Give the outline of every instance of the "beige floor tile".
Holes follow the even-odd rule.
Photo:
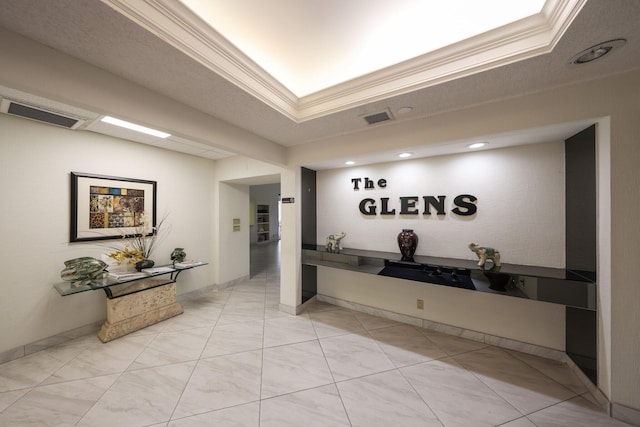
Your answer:
[[[261,404],[260,427],[296,427],[300,426],[311,427],[350,427],[350,423],[335,385],[329,385],[272,398],[264,399]]]
[[[172,418],[181,418],[260,400],[260,373],[262,369],[262,351],[259,350],[214,357],[200,360],[182,394]]]
[[[267,398],[333,383],[333,379],[319,343],[316,340],[263,349],[262,394],[262,398]]]

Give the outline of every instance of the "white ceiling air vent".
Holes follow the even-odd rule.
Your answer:
[[[367,116],[363,116],[364,120],[370,125],[386,121],[392,120],[393,118],[392,114],[391,114],[390,110],[387,109],[380,112],[366,115]]]
[[[83,119],[47,109],[42,107],[28,104],[23,102],[19,102],[4,98],[0,103],[0,112],[15,116],[70,129],[76,129],[84,123]]]

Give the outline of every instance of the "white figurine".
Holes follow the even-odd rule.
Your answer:
[[[479,259],[479,261],[477,265],[483,269],[485,264],[487,260],[491,260],[495,266],[493,268],[499,269],[501,265],[500,260],[500,252],[493,248],[487,247],[481,247],[474,243],[469,243],[469,249],[477,255]]]
[[[339,253],[342,249],[340,241],[347,235],[344,231],[339,233],[329,235],[326,239],[326,250],[329,252]]]

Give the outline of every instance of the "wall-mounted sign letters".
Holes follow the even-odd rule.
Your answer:
[[[369,179],[365,177],[364,180],[364,188],[367,189],[371,189],[375,188],[374,183],[374,181]],[[355,178],[351,179],[351,181],[354,185],[353,189],[355,190],[359,190],[359,186],[362,181],[362,178]],[[385,188],[387,183],[386,179],[379,179],[377,183],[379,188]]]
[[[417,215],[421,213],[424,215],[432,215],[432,207],[437,215],[446,215],[445,204],[446,196],[422,196],[421,198],[417,196],[411,196],[409,197],[400,197],[400,208],[398,213],[401,215]],[[397,211],[396,207],[390,208],[389,203],[390,198],[380,198],[380,203],[378,206],[375,199],[365,198],[359,203],[359,210],[363,215],[374,216],[378,214],[378,207],[380,207],[380,215],[395,215]],[[454,198],[454,202],[455,207],[451,210],[452,213],[463,216],[471,216],[477,212],[477,207],[474,203],[478,199],[472,195],[459,195]],[[422,212],[420,212],[420,199],[422,199]]]
[[[394,203],[390,206],[390,198],[387,197],[379,198],[379,205],[376,200],[371,198],[364,198],[359,204],[359,210],[362,214],[367,216],[384,215],[395,215],[397,211],[401,215],[430,215],[434,213],[438,215],[446,215],[446,195],[440,195],[438,196],[403,196],[399,197],[399,204]],[[476,197],[469,194],[457,195],[453,200],[453,207],[450,212],[461,216],[469,216],[473,215],[477,212]],[[379,188],[386,188],[387,184],[386,179],[379,179],[375,181],[366,177],[364,178],[352,178],[353,190],[358,191],[361,185],[363,189],[368,190]]]

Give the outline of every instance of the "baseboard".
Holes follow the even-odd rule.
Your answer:
[[[287,305],[280,303],[278,309],[283,312],[292,315],[297,315],[298,313],[296,307]]]
[[[611,416],[616,419],[630,424],[634,426],[640,426],[640,411],[635,409],[624,406],[616,403],[611,403]]]
[[[285,313],[293,315],[298,315],[304,311],[307,305],[308,305],[316,301],[316,296],[314,296],[302,304],[294,307],[289,305],[283,304],[279,304],[279,310]]]
[[[565,362],[567,365],[585,386],[590,393],[594,400],[605,412],[611,416],[611,405],[608,399],[597,386],[593,384],[589,378],[585,374],[582,370],[571,358],[567,356]]]
[[[250,279],[250,275],[246,275],[241,277],[216,285],[218,290],[222,290],[235,286],[236,284],[248,281]]]
[[[219,290],[219,286],[214,284],[194,290],[179,294],[177,297],[178,302],[182,302],[186,300],[191,299],[198,298],[207,294],[213,291]]]
[[[0,364],[8,362],[37,352],[69,341],[82,336],[94,333],[96,334],[105,320],[101,320],[96,322],[66,331],[60,334],[55,335],[6,351],[0,352]]]

